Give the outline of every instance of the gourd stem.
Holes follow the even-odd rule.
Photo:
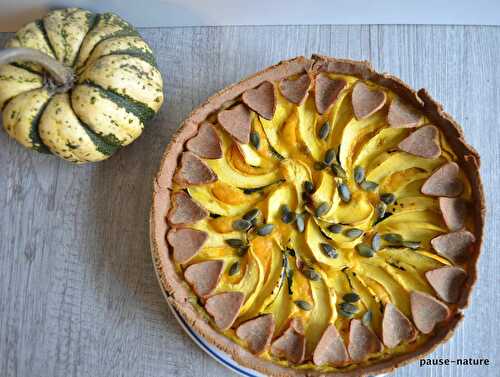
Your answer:
[[[0,49],[0,64],[7,64],[20,61],[25,62],[35,63],[40,65],[48,72],[55,83],[65,87],[71,87],[74,79],[74,73],[72,69],[64,65],[55,59],[37,50],[29,48],[6,48],[4,49]]]

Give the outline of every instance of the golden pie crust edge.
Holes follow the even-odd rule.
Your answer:
[[[334,58],[314,54],[310,59],[300,56],[274,65],[220,91],[207,100],[190,114],[173,136],[163,155],[158,172],[153,181],[153,195],[150,216],[150,244],[155,270],[163,292],[167,300],[199,334],[209,342],[228,354],[241,365],[269,375],[282,377],[291,376],[337,376],[350,377],[384,373],[428,355],[440,344],[449,339],[463,317],[461,311],[455,312],[449,320],[436,326],[433,336],[425,343],[413,352],[395,356],[350,370],[327,373],[310,369],[298,369],[280,365],[256,356],[213,328],[211,324],[194,309],[188,298],[191,290],[180,276],[176,272],[174,263],[169,256],[169,249],[166,239],[166,234],[169,228],[166,218],[170,205],[170,194],[173,176],[186,141],[196,135],[199,125],[210,114],[220,109],[223,104],[238,97],[248,89],[257,87],[263,81],[275,81],[307,71],[336,73],[355,76],[363,80],[367,80],[389,89],[427,116],[432,123],[441,129],[450,145],[457,155],[459,164],[466,174],[472,186],[472,200],[475,204],[473,214],[475,242],[468,265],[468,277],[457,307],[464,309],[468,304],[471,292],[477,278],[476,266],[481,249],[486,208],[483,188],[479,173],[480,155],[466,142],[460,125],[423,89],[415,91],[400,79],[387,73],[379,73],[374,70],[369,62]]]

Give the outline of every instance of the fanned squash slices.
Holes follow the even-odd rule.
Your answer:
[[[368,63],[314,56],[310,59],[300,57],[278,64],[216,94],[190,114],[168,147],[155,180],[151,218],[151,239],[154,262],[167,299],[201,335],[245,366],[272,376],[360,376],[388,371],[431,352],[438,344],[449,338],[462,316],[476,278],[476,264],[481,244],[485,209],[477,153],[465,143],[460,128],[423,89],[416,93],[395,77],[375,72]]]

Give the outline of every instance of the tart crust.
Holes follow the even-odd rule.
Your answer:
[[[187,321],[203,337],[229,355],[240,364],[266,374],[276,376],[363,376],[389,372],[400,366],[421,358],[430,353],[440,344],[450,338],[463,316],[460,310],[468,305],[471,291],[477,277],[476,266],[482,244],[485,215],[485,199],[479,172],[480,157],[474,149],[466,143],[460,126],[428,93],[425,89],[415,91],[398,78],[388,74],[376,72],[368,62],[333,58],[314,54],[311,58],[299,57],[276,64],[238,83],[228,87],[215,94],[190,114],[174,135],[163,156],[159,171],[153,181],[153,198],[150,216],[150,240],[154,266],[162,289],[167,300]],[[457,304],[458,308],[447,321],[437,325],[431,337],[415,351],[370,363],[361,364],[345,370],[326,373],[312,369],[287,367],[261,358],[253,354],[213,328],[207,316],[196,310],[189,301],[190,288],[177,272],[173,261],[169,256],[169,248],[165,236],[169,228],[166,217],[169,210],[173,176],[186,141],[196,135],[200,124],[210,115],[241,95],[248,89],[255,88],[265,81],[276,81],[295,75],[310,71],[335,73],[354,76],[363,80],[367,80],[391,90],[402,99],[424,114],[436,126],[443,132],[448,142],[458,157],[459,163],[473,187],[471,200],[475,203],[472,217],[476,241],[470,256],[467,279]]]

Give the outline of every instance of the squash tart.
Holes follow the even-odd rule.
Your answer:
[[[245,366],[273,376],[360,376],[388,371],[430,352],[440,343],[449,338],[461,319],[476,277],[476,264],[481,244],[485,209],[477,153],[465,143],[460,127],[424,89],[416,92],[394,76],[375,72],[368,63],[317,56],[308,59],[301,57],[282,62],[216,94],[190,114],[168,146],[155,180],[151,218],[151,241],[155,267],[167,299],[201,335]]]

